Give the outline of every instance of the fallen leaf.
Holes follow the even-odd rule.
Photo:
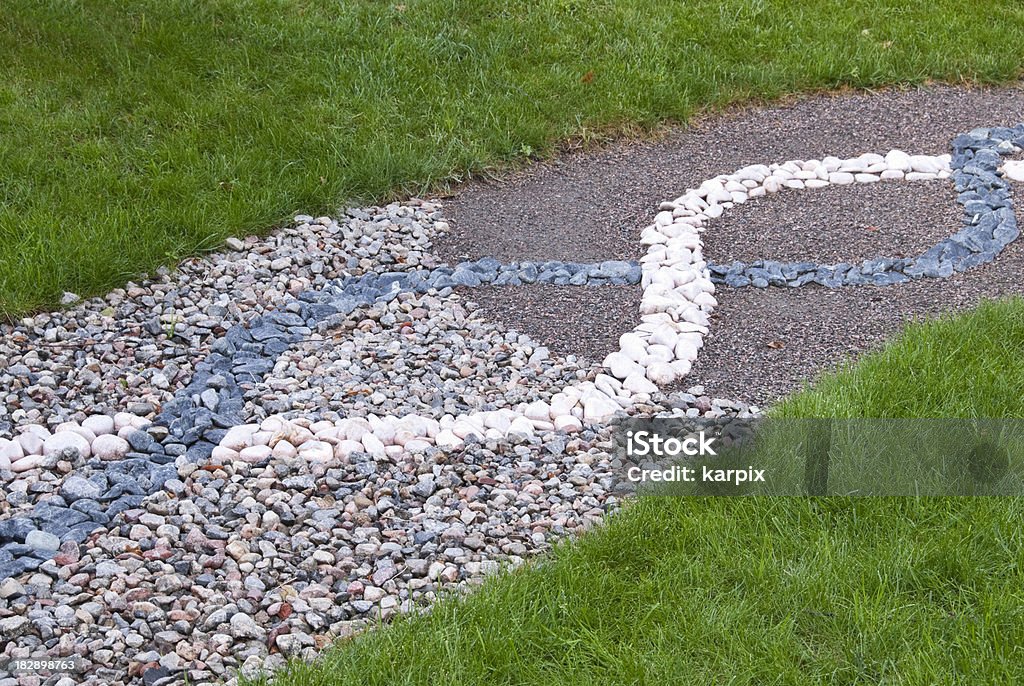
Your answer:
[[[870,225],[866,227],[865,227],[867,231],[873,231],[871,232],[877,231],[879,230],[877,226]]]
[[[593,71],[589,71],[581,77],[581,81],[588,84],[593,81],[595,76]]]
[[[780,349],[784,347],[784,343],[781,341],[775,340],[767,343],[767,347],[773,349]]]

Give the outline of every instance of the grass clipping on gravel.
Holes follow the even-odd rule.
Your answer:
[[[293,212],[326,213],[347,200],[378,200],[423,189],[444,180],[551,151],[556,142],[687,118],[700,109],[809,89],[944,80],[994,82],[1017,78],[1024,63],[1024,12],[1017,1],[993,0],[983,10],[953,0],[777,2],[758,0],[693,0],[671,4],[633,0],[544,0],[540,2],[409,0],[402,2],[231,1],[140,0],[136,2],[7,0],[0,19],[0,318],[55,304],[64,290],[95,296],[161,264],[220,245],[226,236],[267,230]]]
[[[1024,679],[1024,526],[1024,503],[1014,498],[797,498],[717,499],[643,498],[608,519],[605,525],[533,563],[491,579],[468,597],[441,602],[426,616],[408,617],[337,646],[312,665],[294,662],[274,679],[278,686],[436,684],[495,686],[501,684],[819,684],[885,683],[890,684],[1021,683]],[[916,324],[890,345],[786,401],[774,412],[784,417],[828,412],[837,417],[969,417],[989,410],[1002,417],[1024,417],[1024,300],[987,303],[966,315]]]

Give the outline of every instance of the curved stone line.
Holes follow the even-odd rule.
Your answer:
[[[41,503],[27,516],[0,521],[0,542],[11,541],[0,552],[0,578],[36,568],[45,556],[23,542],[37,527],[59,532],[59,539],[80,541],[120,511],[141,505],[143,496],[159,489],[178,472],[170,462],[182,457],[191,463],[216,458],[264,461],[277,451],[266,446],[244,445],[258,431],[270,431],[303,439],[293,450],[309,459],[336,459],[360,451],[372,456],[386,452],[417,452],[431,448],[456,449],[470,436],[495,437],[537,430],[579,431],[583,422],[600,423],[646,399],[661,385],[687,375],[707,332],[709,315],[717,304],[711,273],[702,255],[704,222],[719,216],[734,203],[781,189],[878,180],[869,171],[876,155],[852,159],[827,158],[821,162],[835,165],[834,177],[818,178],[822,170],[786,169],[786,165],[746,167],[733,175],[713,178],[673,202],[663,204],[654,224],[641,232],[641,243],[649,248],[640,262],[642,291],[639,324],[620,338],[620,350],[604,359],[609,373],[565,388],[548,402],[523,403],[515,408],[445,417],[440,421],[415,415],[342,419],[338,422],[294,423],[282,417],[269,417],[259,425],[243,425],[240,382],[259,379],[271,370],[277,356],[312,332],[312,325],[327,325],[351,305],[352,282],[339,284],[333,291],[305,292],[281,310],[232,328],[213,344],[211,354],[197,365],[193,379],[174,401],[165,405],[154,426],[126,434],[130,452],[115,462],[90,461],[88,468],[103,471],[109,490],[101,496],[105,508],[73,502],[69,508]],[[963,194],[998,189],[1000,180],[984,145],[992,131],[1003,138],[996,152],[1009,152],[1024,139],[1008,138],[1016,129],[978,130],[954,139],[954,182]],[[362,305],[391,300],[403,287],[389,276],[377,275],[375,284],[361,290]],[[938,178],[940,172],[926,170],[949,159],[906,156],[916,178]],[[435,278],[474,279],[468,272],[488,271],[492,263],[466,263]],[[402,430],[406,442],[387,445],[377,433],[395,438]],[[552,282],[581,272],[560,274],[550,269]],[[863,172],[844,171],[861,164]],[[496,284],[502,273],[500,267],[492,280]]]
[[[163,407],[151,426],[126,415],[61,430],[39,442],[41,455],[23,455],[20,447],[13,466],[19,473],[55,461],[63,450],[71,449],[90,459],[81,473],[69,476],[59,492],[68,506],[41,501],[28,511],[0,522],[0,580],[33,570],[58,552],[52,543],[79,542],[120,513],[141,506],[144,497],[156,493],[179,474],[173,462],[182,457],[193,464],[212,458],[263,460],[271,454],[257,449],[242,457],[230,446],[251,437],[260,427],[298,437],[306,428],[272,416],[259,425],[243,424],[244,398],[240,383],[261,381],[273,368],[277,357],[312,333],[313,325],[331,326],[333,317],[343,318],[357,308],[391,301],[402,292],[444,291],[454,286],[541,284],[570,285],[637,284],[642,276],[639,263],[613,260],[590,264],[550,261],[503,264],[491,257],[450,267],[406,272],[371,273],[342,279],[323,291],[303,293],[284,309],[233,327],[213,343],[206,359],[198,363],[190,383]],[[534,403],[519,408],[465,415],[446,423],[415,415],[345,420],[343,424],[324,423],[301,444],[308,459],[329,459],[359,451],[377,454],[388,448],[378,436],[403,432],[411,437],[401,449],[413,453],[433,447],[458,448],[469,434],[504,437],[513,432],[530,433],[539,429],[577,431],[582,428],[583,409],[571,416],[579,398],[571,394],[552,401],[558,417],[547,403]],[[102,461],[92,454],[86,435],[100,424],[105,424],[99,435],[108,444],[122,443],[117,459]],[[109,433],[128,426],[124,439]],[[98,446],[96,434],[91,445]]]
[[[952,143],[953,153],[950,157],[950,175],[958,193],[957,202],[965,208],[964,227],[957,233],[933,246],[915,258],[877,258],[866,260],[858,265],[846,263],[831,265],[803,262],[756,261],[748,264],[736,261],[728,265],[708,264],[713,280],[734,288],[778,286],[798,287],[812,282],[830,288],[853,285],[891,285],[921,278],[945,278],[991,261],[1020,234],[1013,208],[1010,185],[999,175],[1001,156],[1024,148],[1024,123],[1013,128],[978,129],[955,138]],[[911,161],[892,151],[884,159],[888,172],[900,172]],[[855,175],[854,181],[870,181],[860,175]]]

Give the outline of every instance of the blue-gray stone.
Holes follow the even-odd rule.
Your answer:
[[[6,562],[0,562],[0,579],[3,579],[16,577],[26,572],[37,569],[42,563],[42,561],[32,557],[22,556]]]
[[[43,529],[49,529],[49,525],[61,525],[65,527],[70,527],[87,519],[87,515],[69,508],[55,505],[48,502],[38,503],[30,515],[31,518],[41,523]],[[117,463],[109,463],[112,465]]]
[[[739,274],[727,274],[725,277],[724,282],[728,287],[739,288],[751,285],[751,279],[745,275]],[[766,286],[767,282],[765,282]]]
[[[133,450],[140,452],[147,453],[156,448],[157,444],[154,438],[147,432],[140,430],[136,430],[128,433],[125,439],[129,444]]]
[[[82,499],[93,500],[97,498],[105,489],[105,485],[100,485],[77,475],[71,475],[65,479],[64,483],[60,486],[60,493],[66,502],[70,504]]]
[[[600,268],[601,273],[609,277],[617,277],[622,278],[627,276],[632,270],[634,265],[630,262],[617,260],[610,260],[601,263]]]
[[[212,456],[212,451],[215,446],[211,443],[205,442],[198,442],[187,449],[186,458],[189,462],[199,462],[207,460]]]
[[[37,528],[30,519],[23,517],[14,517],[0,522],[0,543],[13,541],[24,542],[25,538],[29,532]]]

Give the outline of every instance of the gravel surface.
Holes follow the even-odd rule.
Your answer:
[[[951,137],[976,127],[1019,123],[1024,107],[1024,86],[993,89],[936,86],[871,94],[817,95],[762,109],[741,109],[671,132],[656,142],[614,144],[601,151],[569,155],[496,181],[471,182],[445,203],[445,213],[452,223],[452,232],[434,246],[441,259],[458,261],[469,257],[492,256],[502,259],[559,259],[583,261],[618,258],[635,260],[641,253],[635,237],[653,218],[660,202],[671,199],[708,178],[751,164],[836,155],[846,157],[898,148],[915,155],[948,153]]]
[[[564,355],[578,355],[599,363],[608,354],[619,349],[618,340],[622,333],[631,330],[638,320],[639,305],[642,292],[639,286],[565,287],[543,285],[532,285],[517,288],[487,287],[474,289],[465,296],[478,305],[477,316],[500,323],[506,329],[518,331],[546,344],[552,352]]]
[[[1024,293],[1020,276],[1024,271],[1024,246],[1019,240],[1005,249],[992,263],[946,279],[925,279],[888,287],[859,287],[830,290],[813,285],[795,289],[720,289],[717,294],[719,306],[714,312],[710,333],[686,384],[703,383],[711,394],[763,405],[801,387],[802,383],[835,366],[839,361],[878,346],[901,329],[907,320],[970,308],[980,300]],[[1015,196],[1024,192],[1024,183],[1015,185]],[[1024,221],[1024,210],[1017,204],[1018,221]]]
[[[704,235],[706,257],[713,263],[726,264],[734,260],[748,262],[760,259],[797,262],[810,261],[821,263],[855,262],[878,257],[913,257],[962,228],[962,207],[955,202],[955,194],[950,183],[945,181],[917,182],[896,181],[873,184],[854,184],[850,186],[831,186],[814,190],[774,194],[733,208],[710,224]]]
[[[446,261],[492,254],[500,259],[636,259],[638,232],[652,221],[659,204],[713,176],[750,164],[834,155],[843,157],[898,148],[913,154],[948,153],[951,138],[974,127],[1019,124],[1024,107],[1024,85],[999,88],[926,87],[869,94],[816,95],[761,109],[740,109],[667,134],[661,140],[639,143],[619,142],[601,151],[569,155],[497,181],[469,183],[444,205],[452,230],[435,244],[435,251]],[[793,390],[843,356],[864,351],[899,330],[906,318],[972,305],[982,296],[995,297],[1024,290],[1018,283],[1024,262],[1024,249],[1014,243],[990,265],[947,279],[928,279],[896,287],[829,290],[809,285],[796,290],[720,288],[711,332],[691,374],[679,387],[703,382],[711,395],[763,404]],[[747,252],[771,245],[774,259],[798,259],[805,245],[810,259],[852,255],[868,257],[874,236],[858,237],[843,229],[878,226],[879,253],[925,246],[959,228],[960,212],[949,184],[899,182],[778,194],[778,198],[734,208],[704,233],[708,258],[721,261],[755,256]],[[599,360],[610,349],[588,335],[544,322],[575,322],[584,316],[573,297],[545,297],[542,308],[526,290],[518,289],[489,303],[483,292],[473,292],[483,308],[556,350],[565,341],[575,353]],[[836,222],[825,225],[828,241],[786,235],[783,226],[814,226],[824,213],[836,213]],[[619,293],[595,306],[626,312],[627,304]],[[783,341],[782,348],[766,347],[772,341]]]

